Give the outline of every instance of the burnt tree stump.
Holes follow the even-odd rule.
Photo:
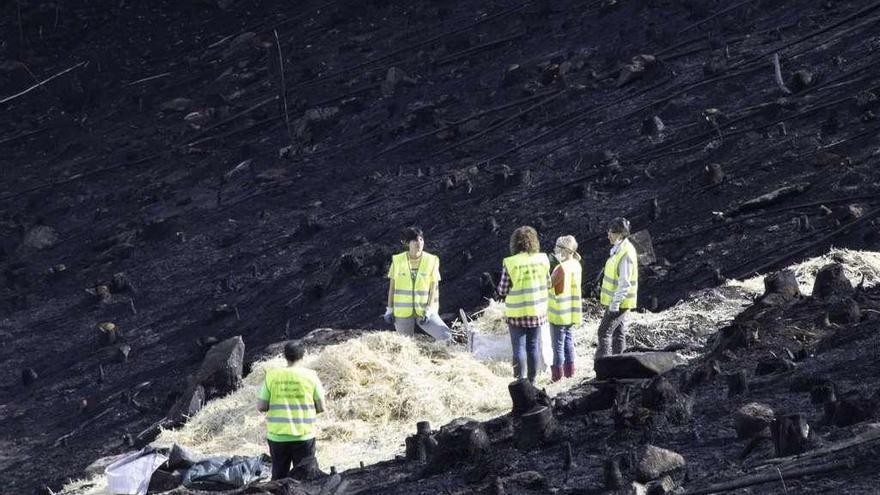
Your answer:
[[[850,297],[845,298],[834,298],[831,302],[828,314],[830,323],[845,324],[849,324],[858,323],[861,319],[861,309],[858,303]]]
[[[603,467],[604,485],[606,490],[617,490],[623,486],[623,477],[620,466],[620,458],[616,456],[605,460]]]
[[[799,287],[795,273],[791,270],[786,269],[768,275],[764,278],[765,296],[772,294],[779,294],[787,298],[793,298],[801,295]]]
[[[833,296],[845,297],[850,295],[853,291],[852,284],[846,276],[842,265],[838,263],[832,263],[821,268],[817,273],[812,292],[812,297],[823,299]]]
[[[537,406],[550,406],[549,398],[546,393],[536,388],[527,379],[519,379],[512,382],[507,386],[513,403],[512,414],[516,416],[520,415],[532,410]]]
[[[542,446],[548,444],[554,443],[557,438],[558,427],[552,413],[552,408],[545,406],[538,406],[531,410],[515,418],[514,423],[514,442],[517,449],[524,450],[531,450]]]
[[[426,421],[421,421],[417,423],[417,434],[405,438],[405,457],[409,460],[416,460],[420,462],[426,462],[433,453],[437,446],[437,441],[433,438],[430,423]]]
[[[477,464],[483,459],[490,449],[490,442],[483,425],[479,422],[465,418],[459,418],[441,428],[434,438],[437,443],[428,459],[428,463],[423,474],[431,475],[443,472],[460,463]]]
[[[751,347],[760,341],[761,332],[762,330],[761,325],[756,321],[751,320],[742,322],[735,322],[731,325],[723,328],[719,331],[714,340],[712,354],[721,354],[725,351]]]
[[[748,389],[748,378],[745,370],[740,370],[740,371],[726,375],[726,379],[728,390],[728,397],[734,397],[746,393]]]
[[[778,457],[784,457],[803,453],[806,449],[810,428],[805,418],[798,414],[791,415],[777,415],[775,419],[771,424],[771,437],[774,445],[775,455]]]

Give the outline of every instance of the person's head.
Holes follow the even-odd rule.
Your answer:
[[[294,342],[295,341],[290,341],[285,344],[284,351],[284,355],[289,364],[295,363],[301,360],[305,354],[305,350],[303,346]]]
[[[530,226],[523,226],[516,229],[512,234],[510,240],[510,251],[513,255],[521,253],[529,253],[531,254],[539,252],[540,246],[536,230]]]
[[[575,238],[570,235],[558,237],[555,244],[554,253],[555,257],[561,261],[565,261],[571,258],[581,261],[581,257],[577,251],[578,244]]]
[[[616,217],[609,223],[608,230],[608,239],[612,244],[622,239],[627,238],[630,234],[630,223],[626,218],[620,217]]]
[[[417,253],[421,252],[424,246],[424,238],[422,230],[419,227],[411,226],[404,229],[401,234],[401,241],[406,248],[412,253]]]

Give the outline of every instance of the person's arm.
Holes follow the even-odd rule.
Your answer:
[[[555,295],[559,295],[563,292],[564,288],[565,275],[564,270],[561,264],[558,264],[553,271],[551,278],[550,284],[553,289]]]
[[[314,393],[313,399],[315,405],[316,413],[319,414],[324,412],[324,392],[323,387],[320,381],[318,381],[315,388]]]
[[[508,293],[511,287],[511,281],[508,273],[505,267],[502,267],[501,275],[496,290],[497,295],[500,301],[504,299]]]
[[[393,308],[393,304],[394,284],[394,279],[390,277],[389,282],[389,286],[386,306],[389,308]]]
[[[437,305],[437,309],[439,312],[439,300],[435,301],[435,297],[439,294],[439,284],[440,278],[439,263],[439,259],[434,267],[432,274],[432,282],[429,286],[429,289],[427,301],[427,307],[424,309],[427,315],[428,308],[432,306],[436,301]]]
[[[614,293],[611,303],[609,305],[609,311],[616,312],[620,312],[620,305],[626,297],[630,287],[630,275],[633,268],[630,258],[627,256],[623,256],[618,266],[618,282],[617,289]]]
[[[267,412],[269,409],[269,404],[270,394],[267,386],[264,380],[260,391],[257,403],[257,410],[260,412]]]

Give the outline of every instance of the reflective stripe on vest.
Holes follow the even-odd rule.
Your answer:
[[[573,258],[561,263],[564,274],[563,291],[557,295],[554,290],[550,291],[551,296],[549,304],[548,317],[550,323],[557,325],[576,325],[582,322],[582,294],[581,289],[582,271],[580,263]]]
[[[409,318],[415,316],[423,316],[426,308],[437,310],[439,298],[439,287],[435,292],[432,302],[428,300],[431,286],[437,282],[433,278],[435,273],[439,268],[439,257],[423,251],[421,260],[413,282],[407,251],[393,256],[392,261],[391,272],[394,288],[392,300],[393,311],[395,318]]]
[[[603,279],[601,285],[600,303],[604,306],[610,306],[611,302],[618,287],[619,265],[625,255],[629,258],[631,267],[629,279],[630,285],[626,295],[620,305],[620,309],[632,309],[636,307],[637,303],[638,275],[638,262],[636,250],[634,246],[628,239],[624,239],[621,244],[617,252],[606,261]]]
[[[295,436],[302,440],[307,440],[314,437],[313,426],[316,420],[316,411],[314,396],[317,385],[317,376],[313,371],[303,368],[289,368],[272,369],[266,370],[266,385],[270,393],[269,409],[266,415],[267,429],[269,434]]]
[[[511,289],[506,296],[505,317],[512,318],[546,315],[547,311],[548,292],[547,281],[549,270],[549,260],[545,253],[521,253],[516,255],[505,258],[503,264],[511,281]]]

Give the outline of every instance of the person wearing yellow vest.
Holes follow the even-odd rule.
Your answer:
[[[258,410],[266,413],[267,437],[272,463],[272,480],[286,478],[292,467],[296,468],[299,463],[315,458],[315,439],[314,428],[317,414],[324,411],[324,393],[322,385],[316,373],[312,370],[302,367],[298,364],[304,356],[304,347],[289,341],[284,348],[284,354],[288,367],[267,370],[265,380],[259,393]]]
[[[612,220],[609,226],[607,235],[612,246],[609,257],[605,264],[600,284],[600,304],[607,309],[599,325],[596,358],[624,352],[626,345],[626,326],[627,312],[635,308],[637,304],[638,276],[637,252],[635,247],[628,239],[630,232],[630,223],[627,219],[619,217]]]
[[[553,363],[551,367],[551,381],[559,381],[563,376],[567,378],[573,376],[575,371],[574,347],[571,329],[582,322],[582,305],[581,284],[582,278],[581,257],[577,251],[578,245],[576,239],[570,235],[557,238],[554,255],[559,262],[551,274],[552,289],[550,293],[549,306],[549,319],[553,345]]]
[[[550,278],[550,264],[546,253],[540,253],[540,246],[536,230],[528,225],[515,230],[510,239],[510,256],[504,259],[498,286],[496,290],[499,297],[505,299],[505,315],[511,339],[513,370],[515,379],[522,379],[525,375],[531,383],[535,382],[540,355],[540,334],[542,326],[547,325],[548,297]]]
[[[420,228],[408,227],[402,233],[401,239],[407,250],[392,257],[392,261],[388,274],[389,286],[386,311],[383,317],[387,323],[393,323],[397,332],[409,336],[414,335],[416,324],[429,335],[440,341],[451,342],[451,331],[439,315],[439,299],[440,265],[438,256],[424,251],[424,237]]]

